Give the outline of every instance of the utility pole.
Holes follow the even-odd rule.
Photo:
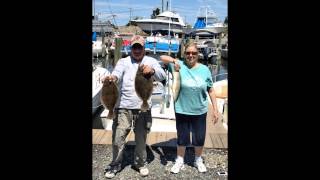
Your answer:
[[[131,16],[132,8],[129,8],[130,12],[130,15],[129,26],[131,26]]]

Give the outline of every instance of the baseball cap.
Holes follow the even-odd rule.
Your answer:
[[[131,44],[132,46],[137,43],[141,45],[142,46],[144,46],[145,42],[144,38],[143,37],[139,35],[136,35],[132,37],[131,40]]]

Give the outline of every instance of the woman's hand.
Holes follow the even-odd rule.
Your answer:
[[[220,114],[217,110],[215,111],[213,111],[213,120],[212,120],[214,124],[215,125],[218,121],[219,120],[221,115]]]
[[[173,59],[174,67],[175,71],[178,72],[179,72],[180,68],[180,66],[177,59]]]

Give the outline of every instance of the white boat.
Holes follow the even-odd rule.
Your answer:
[[[217,34],[222,32],[226,30],[226,26],[221,21],[220,23],[214,11],[212,10],[211,10],[210,6],[201,6],[199,9],[196,21],[193,28],[197,30],[198,31],[207,31],[212,32]]]
[[[169,52],[174,53],[178,53],[180,49],[180,41],[176,37],[164,36],[150,36],[146,38],[145,43],[145,50],[148,52],[154,52],[154,54],[157,52],[161,52],[165,53]]]
[[[95,57],[104,57],[106,54],[106,45],[102,43],[102,41],[103,40],[99,39],[95,41],[92,41],[92,55]]]
[[[109,72],[105,69],[105,68],[93,66],[92,81],[92,113],[94,114],[96,111],[101,105],[100,99],[101,91],[103,85],[101,81],[101,78],[104,77],[105,74]]]
[[[201,41],[198,41],[197,44],[197,48],[199,52],[199,60],[203,63],[207,65],[209,63],[214,64],[216,61],[218,55],[217,53],[217,49],[214,44],[212,40],[205,40]]]
[[[219,74],[214,76],[214,79],[213,87],[215,91],[216,98],[218,110],[222,115],[223,116],[222,123],[223,126],[227,131],[228,127],[228,84],[227,73],[222,73],[224,74]],[[221,77],[222,75],[225,79],[217,81],[214,81],[220,78],[217,77]],[[211,101],[209,97],[209,101],[211,104]]]
[[[108,21],[102,21],[98,20],[98,16],[94,16],[96,17],[92,20],[92,55],[95,57],[104,57],[106,54],[106,43],[104,42],[106,35],[111,35],[113,31],[113,29],[112,24]]]
[[[170,31],[174,32],[175,33],[180,33],[184,32],[181,30],[186,26],[183,20],[179,14],[175,12],[171,11],[165,11],[157,15],[155,19],[148,19],[130,20],[135,23],[144,31],[149,33],[152,31],[164,31],[168,32],[169,28],[169,23],[170,25]]]

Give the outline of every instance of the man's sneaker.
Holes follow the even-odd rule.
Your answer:
[[[139,172],[141,176],[147,176],[149,173],[149,171],[147,167],[144,166],[139,168]]]
[[[204,164],[203,163],[202,159],[199,160],[194,162],[194,166],[197,167],[198,171],[201,173],[208,171],[207,170]]]
[[[176,161],[172,168],[171,167],[171,172],[177,174],[180,170],[181,169],[185,168],[184,167],[184,162],[182,161]]]
[[[119,166],[112,166],[107,169],[106,170],[105,177],[108,178],[113,178],[120,170]]]

